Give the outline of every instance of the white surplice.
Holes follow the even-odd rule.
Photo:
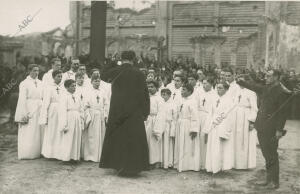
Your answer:
[[[105,125],[105,119],[108,115],[108,107],[106,95],[103,90],[93,88],[93,89],[89,90],[87,94],[86,107],[89,107],[84,111],[89,115],[90,119],[86,119],[86,123],[87,127],[83,132],[82,138],[83,152],[83,156],[84,160],[89,161],[99,162],[101,157],[102,147],[105,135],[106,126]]]
[[[204,127],[209,111],[210,107],[211,108],[213,100],[215,97],[215,95],[217,95],[213,89],[207,92],[204,91],[204,89],[197,100],[197,103],[199,119],[200,137],[200,167],[201,169],[205,169],[206,155],[206,151],[207,147],[205,142],[205,138]]]
[[[79,100],[80,98],[81,103],[85,104],[85,103],[87,99],[88,90],[89,92],[91,88],[90,86],[86,87],[84,84],[82,86],[76,85],[76,90],[74,94]]]
[[[164,168],[173,167],[174,159],[174,151],[175,123],[176,116],[175,111],[175,106],[172,100],[170,98],[167,102],[163,101],[159,110],[156,121],[154,129],[155,133],[159,134],[162,139],[162,148],[163,154],[162,152],[163,157],[162,160],[163,166]]]
[[[236,94],[235,101],[237,105],[234,116],[234,132],[233,130],[234,138],[234,153],[235,155],[234,168],[239,169],[245,169],[252,168],[256,167],[256,129],[249,130],[249,122],[253,122],[255,121],[258,109],[257,108],[257,98],[255,93],[245,88],[239,88]]]
[[[208,134],[207,145],[206,157],[206,161],[205,166],[207,171],[210,172],[216,173],[222,170],[228,170],[232,168],[234,160],[233,145],[233,113],[236,107],[233,106],[232,99],[225,94],[221,97],[217,95],[213,99],[213,101],[208,113],[203,131],[204,133]]]
[[[44,131],[44,139],[42,149],[42,155],[47,158],[54,158],[59,159],[60,153],[60,146],[62,135],[58,128],[58,119],[59,101],[63,94],[64,89],[62,85],[60,84],[58,85],[53,82],[53,84],[48,86],[47,89],[44,94],[43,101],[39,123],[42,125],[46,125]]]
[[[162,162],[162,144],[161,139],[159,140],[156,139],[154,135],[155,131],[155,124],[157,119],[157,115],[158,113],[163,100],[159,94],[157,93],[153,94],[155,95],[150,95],[150,114],[145,122],[145,124],[147,139],[149,150],[149,162],[150,164],[154,164],[160,162]]]
[[[198,117],[197,104],[195,100],[192,96],[186,98],[182,98],[181,102],[177,108],[176,113],[177,111],[177,119],[175,129],[175,140],[174,167],[178,169],[178,172],[191,170],[196,171],[200,171],[200,157],[199,134],[199,121]],[[193,140],[190,135],[190,132],[196,132],[197,135]]]
[[[52,76],[53,70],[54,69],[51,69],[43,75],[42,81],[45,86],[49,86],[53,84],[54,82],[54,80]]]
[[[37,79],[32,79],[29,75],[25,80],[20,83],[19,90],[19,97],[16,109],[15,118],[15,122],[21,122],[25,117],[29,118],[28,123],[26,124],[19,124],[18,135],[18,159],[30,159],[39,158],[41,153],[42,144],[43,138],[43,131],[38,122],[39,120],[40,112],[42,104],[42,91],[43,85],[41,81]]]
[[[73,94],[67,92],[61,99],[59,105],[59,127],[58,127],[62,134],[61,149],[60,159],[64,161],[68,161],[72,159],[75,160],[79,160],[80,158],[81,140],[82,132],[84,128],[84,114],[83,105],[80,99]],[[63,129],[69,130],[64,134]]]

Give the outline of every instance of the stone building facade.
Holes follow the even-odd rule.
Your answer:
[[[295,39],[299,39],[300,7],[300,2],[274,2],[252,1],[176,1],[157,1],[150,7],[139,11],[135,11],[129,8],[123,9],[115,9],[108,5],[107,11],[106,34],[107,38],[106,45],[106,55],[118,53],[126,49],[131,49],[148,56],[157,58],[166,57],[170,59],[174,57],[186,57],[193,58],[197,64],[215,64],[219,66],[226,64],[237,66],[257,66],[265,67],[269,65],[274,66],[290,67],[299,68],[297,60],[300,55],[299,50],[299,41],[294,42],[293,47],[288,43]],[[86,2],[70,2],[70,19],[76,41],[76,55],[85,54],[89,53],[90,24],[91,4]]]

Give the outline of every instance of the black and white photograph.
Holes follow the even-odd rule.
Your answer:
[[[0,0],[0,193],[9,194],[198,194],[300,194],[300,1],[285,1],[143,0],[72,1],[68,0]]]

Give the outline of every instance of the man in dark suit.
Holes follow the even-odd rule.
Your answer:
[[[145,80],[145,75],[137,69],[133,67],[133,62],[135,58],[135,53],[132,51],[124,51],[121,56],[122,60],[122,66],[108,66],[102,71],[101,78],[105,81],[111,81],[111,90],[112,90],[109,114],[101,158],[99,166],[101,168],[112,168],[117,170],[119,175],[135,175],[141,171],[149,169],[149,155],[144,122],[147,118],[150,112],[150,102],[149,95]]]
[[[260,100],[260,105],[254,125],[257,131],[258,138],[262,153],[265,159],[266,165],[267,174],[267,178],[266,182],[256,183],[263,186],[264,186],[268,189],[275,189],[279,188],[279,162],[277,150],[278,146],[278,142],[281,137],[285,134],[285,130],[283,129],[285,125],[288,113],[287,109],[288,107],[286,102],[288,102],[291,95],[291,91],[287,90],[280,82],[280,72],[276,70],[271,70],[266,73],[265,78],[266,84],[258,84],[253,81],[247,81],[242,77],[237,78],[237,82],[238,84],[255,92]]]

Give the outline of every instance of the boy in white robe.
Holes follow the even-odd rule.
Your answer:
[[[91,80],[86,73],[86,65],[84,64],[79,64],[78,70],[78,74],[79,73],[83,74],[84,83],[83,84],[84,87],[89,88],[91,87]]]
[[[180,103],[182,99],[181,92],[181,88],[183,84],[183,77],[179,75],[176,75],[174,78],[174,88],[170,89],[172,93],[171,98],[173,100],[174,104],[178,104]]]
[[[147,85],[150,96],[150,114],[145,122],[145,125],[147,138],[149,150],[149,162],[152,167],[160,167],[162,160],[162,143],[160,137],[160,133],[159,131],[155,131],[155,124],[157,119],[157,115],[162,102],[162,98],[160,96],[157,92],[157,89],[158,85],[156,81],[152,80],[147,80]]]
[[[51,64],[52,62],[52,69],[51,69],[46,73],[43,75],[42,81],[45,86],[53,85],[54,81],[52,75],[53,71],[60,70],[61,68],[61,60],[58,58],[53,58]]]
[[[83,152],[84,160],[88,161],[99,162],[100,160],[105,133],[105,124],[108,116],[107,101],[106,95],[102,89],[100,89],[100,76],[94,75],[92,78],[92,83],[93,87],[90,91],[89,89],[86,102],[86,108],[85,112],[90,115],[90,120],[85,122],[87,122],[87,128],[84,130],[82,138],[83,146]]]
[[[32,159],[39,158],[41,153],[42,144],[43,138],[43,131],[38,122],[39,120],[42,103],[43,84],[38,78],[39,69],[38,65],[34,64],[30,64],[28,68],[30,71],[30,73],[25,80],[20,83],[19,90],[19,97],[16,110],[15,116],[15,120],[18,124],[18,159]]]
[[[162,137],[163,153],[163,157],[162,161],[163,165],[164,168],[168,168],[173,167],[174,159],[174,146],[175,140],[174,142],[175,132],[175,107],[171,99],[170,100],[171,92],[169,89],[166,88],[161,90],[161,95],[164,100],[162,103],[158,113],[156,122],[154,127],[160,137],[158,138]]]
[[[199,115],[200,138],[200,166],[201,170],[204,170],[205,168],[206,154],[206,148],[207,150],[205,139],[204,127],[209,111],[209,110],[212,105],[213,100],[215,93],[216,92],[212,89],[213,83],[213,79],[205,78],[203,81],[203,91],[197,100],[197,104]]]
[[[187,78],[188,79],[188,83],[193,86],[194,90],[192,96],[193,97],[194,97],[196,101],[198,101],[201,95],[202,92],[203,94],[203,88],[202,84],[201,86],[198,86],[197,83],[198,75],[196,74],[189,74]]]
[[[189,84],[185,84],[182,88],[182,101],[177,108],[177,117],[175,137],[175,153],[174,166],[179,172],[191,170],[196,171],[200,171],[200,158],[199,135],[199,126],[197,106],[195,99],[191,96],[193,92],[193,87]]]
[[[59,129],[62,134],[61,150],[60,159],[63,161],[80,160],[81,142],[81,138],[84,127],[84,113],[83,106],[80,99],[75,95],[76,86],[75,81],[70,79],[65,81],[64,85],[67,91],[60,101],[59,108]]]
[[[41,111],[41,115],[39,120],[39,124],[42,125],[46,125],[44,129],[45,133],[44,134],[44,139],[42,149],[42,155],[47,158],[52,158],[59,159],[61,139],[62,135],[58,129],[58,119],[59,101],[62,95],[63,90],[62,87],[61,83],[62,77],[62,71],[60,70],[55,70],[52,74],[54,81],[48,88],[45,92],[44,95],[42,107]]]
[[[233,132],[234,136],[234,152],[235,156],[234,167],[236,169],[247,169],[256,167],[256,131],[253,126],[255,121],[258,109],[257,108],[257,98],[255,93],[243,87],[239,86],[240,87],[236,94],[235,100],[235,104],[237,104],[237,107],[235,111],[234,120],[235,123]]]
[[[65,80],[71,79],[75,80],[75,75],[78,69],[79,64],[79,62],[80,64],[79,59],[73,59],[71,65],[71,69],[63,74],[62,81],[63,84]]]
[[[76,87],[75,96],[80,99],[80,100],[84,105],[86,98],[87,100],[87,91],[91,89],[90,87],[86,87],[84,76],[84,74],[79,72],[75,74]]]
[[[232,169],[234,160],[233,149],[233,132],[232,134],[233,126],[233,122],[232,117],[235,107],[232,103],[232,99],[231,99],[225,94],[229,87],[227,83],[223,82],[216,85],[218,93],[213,100],[212,104],[209,111],[204,128],[204,133],[206,133],[207,145],[206,160],[206,164],[205,164],[207,172],[217,173],[217,172]]]

